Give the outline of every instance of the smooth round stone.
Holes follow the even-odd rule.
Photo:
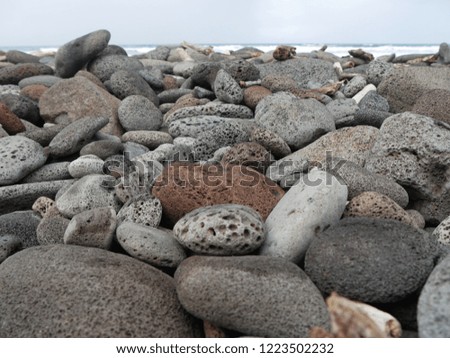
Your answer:
[[[169,143],[173,143],[173,138],[168,133],[156,131],[138,130],[140,131],[130,131],[122,135],[122,141],[124,142],[131,141],[145,146],[151,149],[155,149],[162,144]]]
[[[168,128],[168,132],[174,137],[191,137],[196,138],[205,132],[215,128],[216,126],[226,122],[227,121],[239,121],[239,119],[230,119],[222,117],[216,116],[205,116],[201,116],[189,117],[176,120],[171,122]]]
[[[343,93],[346,97],[350,98],[357,94],[360,91],[367,85],[367,83],[366,79],[362,76],[356,76],[351,79],[343,89]]]
[[[107,250],[111,246],[117,223],[115,210],[111,207],[98,207],[93,209],[81,212],[73,217],[67,227],[64,234],[63,240],[65,244],[79,245],[84,246],[101,248]]]
[[[64,242],[63,240],[65,232],[70,222],[70,220],[66,218],[59,215],[53,215],[55,216],[46,217],[41,220],[37,228],[36,232],[37,240],[40,245],[63,244]]]
[[[43,218],[52,217],[50,216],[60,215],[59,211],[57,210],[55,201],[47,197],[43,196],[41,197],[40,197],[33,203],[32,210],[37,213]]]
[[[26,78],[20,81],[18,85],[22,89],[28,86],[37,85],[42,85],[46,87],[50,87],[55,84],[63,80],[59,77],[51,75],[38,75],[40,76],[35,76]]]
[[[35,56],[21,51],[15,50],[9,50],[6,54],[6,61],[10,63],[16,64],[21,63],[38,63],[40,59],[38,56]]]
[[[46,65],[38,63],[25,63],[23,64],[18,64],[11,66],[0,68],[0,85],[11,84],[17,84],[23,79],[29,77],[40,75],[53,75],[54,72],[52,68]]]
[[[120,210],[118,213],[117,218],[119,225],[124,222],[130,222],[152,227],[157,227],[160,223],[162,216],[162,208],[160,200],[148,194],[143,194],[129,199]]]
[[[177,293],[181,303],[185,309],[196,317],[209,321],[218,326],[240,332],[245,335],[257,337],[308,337],[310,329],[315,326],[327,328],[330,324],[328,312],[324,301],[319,291],[301,269],[294,264],[281,259],[257,256],[219,257],[193,256],[183,261],[175,273],[175,278]]]
[[[387,303],[400,301],[415,292],[422,287],[432,270],[438,254],[437,245],[424,231],[415,229],[411,226],[392,220],[365,218],[346,218],[317,236],[311,244],[307,252],[305,262],[305,271],[312,280],[323,293],[327,295],[334,291],[347,298],[369,303]]]
[[[214,83],[213,88],[217,98],[223,102],[227,103],[238,104],[242,102],[243,98],[243,91],[239,85],[233,77],[227,72],[222,69],[220,69],[217,74]]]
[[[116,233],[118,241],[122,248],[133,257],[154,266],[163,267],[175,268],[187,257],[181,245],[176,240],[171,232],[131,222],[125,222],[118,226]]]
[[[159,102],[160,104],[169,103],[174,103],[181,97],[185,95],[193,93],[191,89],[184,89],[178,88],[180,89],[173,89],[164,91],[158,94]]]
[[[268,89],[264,87],[260,86],[253,86],[246,88],[243,92],[243,100],[246,106],[247,106],[253,110],[255,110],[256,107],[259,102],[264,98],[272,94],[272,92]]]
[[[150,150],[145,146],[141,144],[133,142],[134,141],[127,141],[123,143],[124,148],[123,151],[125,157],[129,160],[131,160],[136,157],[146,153]]]
[[[138,73],[124,70],[120,70],[112,74],[107,86],[119,99],[124,99],[129,96],[134,95],[140,95],[145,97],[149,99],[155,106],[159,106],[159,99],[153,90],[150,86]]]
[[[63,128],[52,140],[49,145],[50,154],[57,157],[61,157],[76,153],[85,145],[88,140],[94,136],[96,132],[109,123],[108,118],[102,117],[93,118],[91,117],[85,117],[74,122]]]
[[[104,162],[103,160],[94,155],[84,155],[75,160],[68,165],[68,170],[70,174],[73,178],[80,178],[87,175],[94,174],[103,174],[104,172],[103,170]]]
[[[2,263],[9,256],[20,249],[22,244],[20,239],[16,236],[12,235],[0,235],[0,263]]]
[[[61,180],[68,179],[72,179],[68,169],[70,162],[58,162],[54,163],[47,164],[38,169],[34,171],[23,179],[21,183],[30,183]]]
[[[103,82],[109,80],[112,74],[116,72],[121,70],[134,71],[138,71],[144,68],[143,64],[137,59],[120,54],[114,54],[110,55],[99,56],[88,64],[88,71],[92,73],[97,77]]]
[[[207,207],[199,208],[189,213],[179,220],[174,227],[174,233],[180,244],[197,254],[216,255],[243,255],[251,253],[260,247],[265,238],[265,231],[264,224],[261,217],[255,210],[245,206],[232,204],[222,204]]]
[[[28,138],[20,136],[12,136],[0,138],[0,185],[8,185],[16,183],[23,178],[35,170],[43,166],[47,159],[47,154],[40,144]]]
[[[428,279],[420,295],[417,315],[419,335],[422,338],[448,338],[450,335],[450,308],[449,304],[450,296],[450,255],[447,255],[434,269]]]
[[[247,166],[260,172],[265,173],[267,168],[270,164],[272,158],[269,152],[261,145],[255,142],[243,142],[245,143],[240,143],[232,147],[226,151],[221,159],[221,161],[224,165],[228,163],[233,164],[241,164]]]
[[[251,131],[249,140],[258,143],[264,147],[272,154],[277,158],[282,158],[290,154],[291,154],[291,149],[284,140],[276,133],[264,128],[256,127]]]
[[[161,70],[157,68],[145,68],[143,69],[138,72],[151,87],[155,90],[159,90],[163,89],[164,85],[163,80],[164,76]]]
[[[126,131],[147,130],[158,130],[162,123],[162,112],[146,97],[138,95],[132,95],[124,99],[120,105],[118,111],[120,123]]]
[[[0,237],[16,237],[20,242],[20,248],[25,248],[38,245],[39,244],[37,240],[36,231],[41,219],[37,214],[30,210],[24,211],[17,211],[0,216]]]
[[[170,143],[160,144],[155,150],[146,153],[138,157],[134,158],[133,162],[140,162],[144,164],[147,163],[156,161],[161,162],[167,161],[182,160],[174,156],[178,153],[175,153],[175,146]]]
[[[199,337],[199,331],[195,322],[182,308],[178,300],[173,279],[159,270],[125,255],[112,253],[102,249],[82,247],[73,245],[47,245],[19,252],[0,265],[0,310],[2,314],[2,324],[0,328],[0,336],[5,337],[165,337]]]
[[[433,235],[441,246],[445,249],[449,251],[450,251],[450,216],[449,216],[440,223],[433,232]]]
[[[115,140],[103,139],[105,140],[100,140],[92,142],[84,146],[80,151],[80,156],[90,155],[94,155],[102,159],[105,159],[113,155],[121,153],[124,149],[124,145],[120,142]]]
[[[5,131],[10,135],[13,135],[25,131],[26,129],[24,125],[21,121],[20,118],[15,115],[4,103],[0,102],[0,124]]]

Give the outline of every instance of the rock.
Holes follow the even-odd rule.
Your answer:
[[[104,85],[100,79],[90,72],[89,72],[85,70],[79,70],[75,75],[75,77],[82,77],[87,79],[101,88],[105,90],[107,90],[106,86]]]
[[[243,100],[246,106],[253,110],[255,110],[256,107],[259,102],[266,97],[272,94],[272,92],[268,89],[264,87],[260,86],[253,86],[246,88],[243,92]]]
[[[130,131],[126,133],[122,136],[122,141],[126,142],[127,141],[131,141],[145,146],[151,149],[155,149],[162,144],[168,143],[172,143],[173,139],[168,133],[156,131],[142,130],[135,131]]]
[[[18,83],[19,87],[22,89],[29,86],[36,85],[42,85],[48,88],[61,81],[61,78],[54,75],[40,75],[36,76],[28,77],[22,80]]]
[[[57,162],[53,163],[47,164],[34,171],[23,179],[22,179],[21,183],[31,183],[51,181],[55,181],[67,179],[71,179],[72,178],[70,174],[68,169],[70,162]]]
[[[379,93],[388,100],[392,112],[397,113],[411,110],[418,99],[425,93],[431,90],[438,89],[442,89],[450,91],[450,83],[446,80],[450,74],[450,69],[445,67],[439,68],[431,67],[427,66],[423,67],[413,66],[402,66],[394,69],[380,84],[378,88]]]
[[[359,104],[362,99],[369,93],[372,91],[376,91],[378,89],[372,84],[367,84],[362,90],[352,97],[354,101],[358,104]]]
[[[65,216],[70,218],[84,211],[90,210],[95,208],[111,206],[117,211],[119,210],[120,206],[118,199],[116,198],[113,186],[115,182],[113,177],[108,175],[87,175],[78,180],[73,184],[60,196],[56,200],[56,204],[59,211]]]
[[[8,257],[20,249],[21,245],[21,242],[19,238],[15,236],[11,235],[4,235],[0,236],[0,264]]]
[[[305,271],[323,294],[329,294],[333,291],[350,299],[371,303],[386,303],[399,301],[407,297],[422,287],[433,268],[438,252],[435,244],[424,231],[415,229],[411,226],[392,220],[365,218],[346,218],[317,236],[311,244],[307,252],[305,262]]]
[[[56,207],[56,205],[55,201],[47,197],[43,196],[41,197],[40,197],[33,203],[32,210],[40,215],[42,218],[46,218],[61,215]]]
[[[329,226],[338,222],[345,208],[348,193],[346,185],[341,184],[335,177],[323,171],[313,170],[290,189],[278,203],[269,215],[265,223],[267,231],[266,240],[261,247],[260,254],[270,256],[280,257],[299,264],[303,259],[308,248],[315,237]]]
[[[343,217],[366,217],[375,218],[396,220],[408,225],[419,228],[411,217],[404,209],[391,199],[383,194],[371,191],[364,192],[353,198],[350,201],[347,205],[344,212]]]
[[[210,102],[209,100],[205,99],[194,98],[190,95],[187,95],[180,98],[173,104],[171,104],[171,108],[164,114],[164,120],[162,121],[166,122],[167,119],[171,114],[179,109],[187,107],[193,107],[206,104]],[[162,109],[165,104],[164,104],[160,106],[160,110],[163,110]],[[214,98],[215,98],[214,92],[213,94]]]
[[[370,171],[391,177],[401,185],[413,190],[419,194],[422,198],[435,199],[439,198],[445,189],[446,181],[446,171],[450,164],[450,128],[437,122],[430,118],[412,113],[402,113],[390,117],[384,121],[377,140],[366,163],[366,168]]]
[[[51,141],[67,124],[57,124],[50,126],[36,129],[36,130],[18,133],[18,136],[23,136],[33,140],[38,143],[43,147],[47,146]]]
[[[117,231],[117,239],[122,248],[133,257],[137,259],[158,267],[163,267],[176,268],[186,257],[184,250],[169,230],[162,230],[157,228],[145,226],[130,222],[126,222],[118,226]]]
[[[87,175],[94,174],[103,174],[103,169],[104,161],[98,157],[94,155],[84,155],[71,162],[68,168],[70,175],[74,178],[80,178]]]
[[[371,191],[382,194],[390,198],[403,208],[407,207],[409,200],[409,196],[405,189],[389,177],[373,173],[354,163],[340,158],[334,158],[334,160],[326,164],[326,171],[329,172],[345,184],[348,186],[348,200],[352,199],[364,192]]]
[[[378,94],[376,91],[370,91],[363,97],[359,104],[359,107],[363,110],[374,110],[384,112],[389,112],[389,105],[386,99]]]
[[[199,115],[201,116],[189,117],[175,120],[171,122],[168,128],[168,133],[174,137],[189,137],[196,138],[205,132],[214,129],[218,125],[222,124],[228,121],[240,121],[240,119],[233,119],[216,116],[209,116]]]
[[[355,114],[359,108],[357,104],[353,99],[349,98],[343,99],[338,99],[331,102],[326,105],[326,108],[331,114],[334,117],[335,125],[338,126],[343,122],[345,123],[353,119]]]
[[[157,179],[152,190],[152,194],[160,199],[165,217],[173,223],[177,222],[181,217],[195,209],[203,206],[230,203],[248,206],[254,209],[265,219],[285,192],[274,183],[259,173],[244,166],[224,166],[213,164],[202,165],[189,163],[176,162],[165,167],[162,173]]]
[[[16,183],[29,174],[43,165],[47,159],[47,155],[43,148],[39,144],[28,138],[19,136],[13,136],[0,138],[0,185],[8,185]]]
[[[266,175],[273,180],[279,181],[283,177],[301,169],[303,171],[305,162],[309,162],[312,165],[323,167],[327,159],[330,159],[338,157],[355,163],[363,167],[377,138],[379,130],[377,128],[366,126],[358,126],[344,128],[328,133],[309,145],[279,160],[271,165],[268,169]]]
[[[211,206],[198,208],[190,212],[178,221],[174,227],[174,233],[177,240],[180,244],[196,254],[203,254],[213,256],[221,256],[244,255],[253,252],[260,247],[265,238],[265,232],[264,223],[258,213],[254,210],[246,206],[231,204],[221,204]]]
[[[124,145],[120,142],[114,140],[110,140],[106,139],[107,140],[100,140],[89,143],[84,146],[80,151],[80,156],[89,155],[94,155],[102,159],[105,159],[113,155],[119,154],[124,151]]]
[[[420,229],[424,229],[426,224],[425,221],[425,220],[421,213],[415,210],[411,209],[407,210],[406,211],[412,220],[413,222],[413,226],[414,226]]]
[[[213,88],[216,95],[218,99],[225,103],[238,104],[242,102],[243,98],[243,91],[239,85],[230,74],[222,69],[220,69],[217,74],[214,83]]]
[[[411,208],[420,212],[429,226],[436,226],[446,218],[450,215],[450,190],[446,188],[440,196],[431,200],[427,198],[423,199],[418,199],[412,203]]]
[[[73,78],[64,80],[53,86],[43,94],[39,102],[40,113],[47,122],[54,122],[58,116],[64,115],[72,121],[85,117],[103,117],[108,118],[109,124],[102,130],[106,133],[117,135],[121,135],[123,131],[118,120],[118,116],[117,112],[120,104],[119,100],[83,76],[78,76]]]
[[[4,94],[0,96],[0,102],[3,102],[9,109],[12,112],[21,119],[26,120],[31,123],[37,126],[43,126],[43,121],[40,115],[40,110],[38,106],[34,101],[27,97],[22,95]]]
[[[17,116],[11,111],[9,109],[4,103],[0,102],[0,124],[3,128],[8,134],[13,135],[26,130],[25,126],[23,124]]]
[[[260,79],[260,72],[257,66],[248,61],[242,60],[234,60],[232,61],[224,61],[220,63],[220,66],[235,79],[238,83],[241,81],[254,81]]]
[[[248,141],[249,137],[248,133],[240,123],[232,121],[226,121],[223,123],[219,124],[214,128],[203,133],[198,136],[194,144],[193,151],[195,160],[208,160],[213,154],[219,148],[236,144]]]
[[[121,54],[113,54],[109,55],[99,56],[89,63],[88,67],[88,71],[92,73],[97,77],[103,82],[108,81],[115,72],[123,70],[128,71],[139,71],[144,68],[143,64],[137,59]]]
[[[72,217],[68,226],[64,234],[63,240],[65,244],[77,245],[107,249],[111,246],[117,223],[115,210],[111,207],[96,207],[96,208],[82,212]]]
[[[450,124],[450,114],[448,110],[450,103],[450,90],[435,89],[435,90],[426,91],[423,95],[419,97],[412,108],[412,112],[424,115]]]
[[[64,244],[63,243],[64,234],[70,222],[70,220],[60,215],[53,215],[55,216],[46,217],[41,220],[37,228],[36,232],[37,240],[40,245]]]
[[[0,85],[0,96],[9,95],[16,95],[16,96],[20,94],[20,88],[18,85],[14,85],[10,84],[11,85]]]
[[[309,331],[313,326],[329,327],[329,317],[323,299],[317,289],[300,268],[293,264],[280,259],[257,256],[227,257],[209,257],[195,256],[187,259],[179,266],[175,274],[175,278],[177,293],[181,303],[186,310],[198,318],[209,321],[218,326],[240,332],[245,335],[260,337],[308,337]],[[201,280],[195,279],[202,276]]]
[[[38,63],[40,59],[38,56],[35,56],[21,51],[15,50],[9,50],[6,54],[6,61],[14,64],[25,63]]]
[[[162,216],[162,208],[160,200],[148,194],[142,194],[131,198],[127,201],[118,213],[117,220],[119,225],[125,222],[129,222],[151,227],[156,227],[160,224]]]
[[[319,84],[319,87],[326,84],[330,81],[333,82],[337,82],[338,78],[332,64],[326,61],[316,59],[302,58],[298,58],[285,61],[275,61],[271,63],[264,64],[256,66],[260,72],[260,79],[270,75],[284,76],[289,77],[295,81],[296,87],[303,88],[308,88],[308,82],[313,81]]]
[[[23,88],[20,93],[21,96],[24,96],[32,100],[32,101],[39,102],[39,101],[41,97],[48,89],[48,87],[41,85],[31,85]]]
[[[264,174],[271,161],[271,156],[269,152],[261,145],[255,142],[244,142],[236,145],[227,150],[224,155],[221,159],[222,165],[231,164],[235,164],[244,165],[256,170]]]
[[[95,135],[95,133],[108,124],[108,119],[104,117],[84,117],[70,124],[61,130],[52,140],[49,145],[49,150],[51,155],[57,157],[63,157],[77,152],[85,145],[87,141]]]
[[[149,150],[148,148],[140,144],[130,141],[128,141],[123,143],[123,148],[124,146],[123,153],[125,158],[129,160],[131,160],[138,156],[139,156],[148,152]]]
[[[354,96],[364,88],[367,84],[367,83],[366,79],[362,76],[359,75],[352,78],[343,89],[343,94],[348,98],[350,98]]]
[[[450,49],[448,44],[446,43],[441,43],[439,49],[438,54],[439,58],[439,62],[445,64],[450,64]]]
[[[159,90],[163,89],[164,85],[163,81],[164,77],[162,72],[160,69],[156,68],[145,68],[143,69],[138,72],[151,87],[155,90]]]
[[[22,64],[18,64],[11,66],[0,68],[0,85],[11,84],[17,84],[23,79],[29,77],[40,75],[53,75],[54,72],[52,68],[46,65],[38,63],[24,63]]]
[[[290,154],[291,154],[291,149],[283,139],[276,133],[264,128],[256,127],[251,131],[249,140],[258,143],[264,147],[272,154],[277,158],[282,158]]]
[[[434,269],[428,279],[420,295],[418,306],[418,311],[417,315],[419,332],[419,337],[424,338],[440,338],[449,337],[450,333],[450,311],[448,303],[450,295],[450,279],[449,275],[450,269],[450,255],[447,255]]]
[[[192,93],[191,89],[178,88],[176,89],[172,89],[163,91],[158,94],[159,102],[160,104],[167,103],[174,103],[180,98],[184,96]]]
[[[36,235],[36,230],[41,220],[39,216],[29,209],[25,211],[16,211],[0,216],[0,237],[6,238],[9,243],[7,246],[22,249],[34,246],[39,245]],[[20,246],[16,245],[18,239]]]
[[[0,214],[8,213],[20,210],[30,209],[36,199],[42,196],[46,196],[52,198],[54,198],[56,194],[64,185],[73,183],[73,180],[57,180],[59,181],[42,182],[22,184],[13,185],[0,187],[0,196],[2,199],[0,202]]]
[[[121,70],[112,74],[109,83],[109,87],[116,97],[120,99],[124,99],[129,96],[138,95],[148,98],[155,106],[159,106],[159,99],[148,83],[137,73],[131,71]]]
[[[288,59],[294,58],[296,54],[296,48],[291,46],[277,46],[272,55],[275,60],[280,61],[284,61]]]
[[[260,101],[255,112],[255,122],[261,127],[273,131],[283,138],[289,146],[297,149],[313,141],[322,135],[335,129],[334,120],[330,112],[319,102],[313,99],[298,99],[293,95],[286,93],[278,93],[267,97]]]
[[[73,245],[49,245],[23,251],[15,255],[0,266],[0,286],[4,288],[0,294],[0,309],[3,313],[0,333],[2,337],[167,337],[199,337],[199,331],[195,322],[182,308],[177,298],[172,278],[160,271],[125,255],[111,253],[101,249],[81,247]],[[47,303],[50,296],[52,304]],[[58,306],[58,314],[54,313]]]
[[[97,30],[69,42],[60,47],[56,53],[55,60],[56,71],[57,75],[63,78],[68,78],[74,76],[77,71],[82,69],[88,62],[92,60],[106,48],[111,36],[110,32],[106,30]]]
[[[354,117],[350,124],[349,122],[347,126],[352,126],[365,125],[372,126],[378,128],[380,128],[386,118],[390,117],[392,114],[388,112],[384,112],[376,110],[360,109],[354,114]],[[339,127],[338,123],[336,127]],[[368,93],[372,93],[372,91]]]
[[[378,87],[378,86],[386,76],[390,74],[391,71],[393,71],[394,67],[392,64],[384,61],[374,60],[376,61],[371,61],[368,66],[367,73],[367,78],[368,82]]]
[[[445,219],[435,228],[433,232],[433,236],[437,241],[446,251],[450,251],[450,216]]]
[[[147,130],[157,130],[161,127],[163,117],[161,111],[146,97],[138,95],[132,95],[124,99],[120,105],[118,110],[119,120],[121,124],[126,131]]]

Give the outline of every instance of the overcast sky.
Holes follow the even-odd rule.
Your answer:
[[[184,40],[196,43],[226,43],[230,44],[275,43],[431,43],[450,42],[450,0],[221,0],[75,0],[3,0],[0,6],[1,16],[0,46],[41,45],[60,45],[84,34],[102,28],[108,29],[112,33],[111,44],[175,44]]]

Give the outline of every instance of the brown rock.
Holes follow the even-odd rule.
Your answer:
[[[77,72],[74,77],[82,77],[86,78],[95,84],[103,89],[107,90],[107,89],[100,79],[92,73],[84,70],[81,70]]]
[[[262,81],[261,85],[275,93],[275,92],[284,91],[291,91],[298,88],[297,84],[294,79],[290,78],[291,77],[286,76],[272,74],[265,76],[262,80]]]
[[[415,226],[421,229],[424,229],[426,224],[425,220],[421,213],[415,210],[411,209],[410,210],[406,210],[406,211],[409,215],[415,224]]]
[[[437,119],[445,122],[450,124],[450,91],[443,89],[434,89],[436,90],[427,91],[416,101],[412,110],[413,112]]]
[[[222,159],[222,165],[230,164],[234,164],[247,166],[260,172],[265,174],[266,168],[270,165],[271,157],[269,152],[261,145],[255,142],[244,142],[236,145],[229,149],[225,154]]]
[[[41,96],[39,103],[40,111],[42,118],[48,122],[54,122],[57,117],[61,115],[67,115],[67,118],[74,121],[84,117],[104,117],[109,119],[109,124],[102,129],[102,132],[119,136],[124,132],[118,120],[118,108],[120,104],[120,100],[101,88],[85,77],[78,76],[73,78],[63,80],[53,86]]]
[[[257,127],[252,130],[250,137],[250,141],[258,143],[264,147],[270,152],[277,158],[282,158],[290,154],[291,154],[291,150],[287,143],[276,133],[271,131],[264,128]]]
[[[343,217],[368,217],[375,218],[396,220],[412,226],[418,228],[417,224],[410,214],[409,214],[394,201],[388,197],[380,193],[374,192],[364,192],[355,197],[348,203],[343,215]]]
[[[269,95],[273,93],[268,89],[264,87],[260,86],[253,86],[246,88],[244,91],[244,101],[245,105],[253,110],[255,109],[260,100]]]
[[[46,65],[38,63],[25,63],[23,64],[19,64],[2,68],[0,68],[0,85],[9,84],[18,84],[22,79],[34,76],[41,75],[53,75],[54,72],[52,68]]]
[[[9,109],[4,103],[0,102],[0,124],[3,128],[8,134],[13,135],[17,133],[25,131],[26,129],[24,125],[18,117],[11,111]]]
[[[176,79],[172,76],[164,76],[163,82],[164,90],[175,89],[179,88],[178,87],[178,85]]]
[[[39,101],[41,96],[48,90],[48,87],[47,87],[43,85],[30,85],[21,89],[20,94],[38,102]]]
[[[192,94],[188,94],[184,96],[183,96],[177,100],[171,109],[166,113],[165,112],[164,119],[166,119],[171,114],[177,110],[181,108],[190,107],[201,105],[203,105],[209,102],[209,100],[208,99],[204,99],[194,98]]]
[[[296,48],[291,46],[290,46],[280,45],[282,46],[277,46],[273,54],[274,59],[278,61],[284,61],[288,59],[293,58],[296,54]]]
[[[235,165],[205,164],[205,165],[181,162],[177,162],[165,167],[162,173],[157,179],[151,193],[160,200],[163,207],[163,213],[172,223],[176,223],[181,217],[195,209],[203,206],[230,203],[245,205],[251,207],[260,213],[264,221],[285,192],[276,184],[260,173],[245,166]]]

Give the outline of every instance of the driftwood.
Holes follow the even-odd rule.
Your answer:
[[[253,86],[257,86],[261,85],[262,81],[260,80],[257,80],[253,81],[240,81],[239,84],[241,88],[247,88]]]
[[[209,55],[212,53],[213,53],[213,47],[211,46],[205,47],[201,47],[197,45],[189,43],[185,41],[183,41],[180,46],[186,49],[189,48],[203,54],[208,56]]]
[[[417,58],[410,60],[405,63],[410,64],[420,64],[424,63],[429,64],[437,62],[439,58],[439,55],[437,54],[433,55],[431,55]]]
[[[277,46],[273,53],[273,58],[278,61],[282,61],[293,58],[296,54],[296,48],[291,46],[279,45],[281,46]]]
[[[364,60],[365,62],[369,62],[374,60],[374,56],[372,54],[365,51],[361,49],[357,49],[353,50],[350,50],[348,51],[351,56]]]

